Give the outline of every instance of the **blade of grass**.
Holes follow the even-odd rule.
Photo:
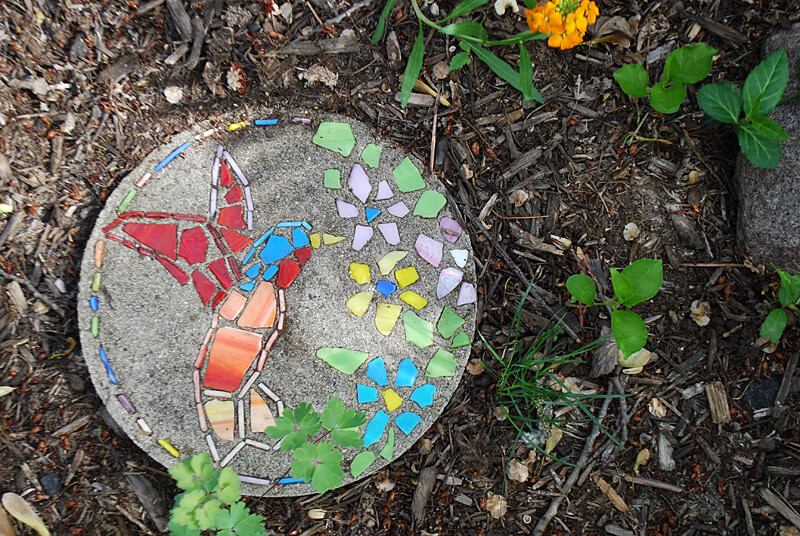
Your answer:
[[[444,23],[471,12],[475,9],[484,5],[490,1],[488,0],[464,0],[448,15],[439,21],[439,23]]]
[[[371,39],[371,44],[377,44],[382,38],[385,32],[387,20],[395,4],[396,0],[387,0],[385,5],[380,16],[376,29]]]
[[[422,68],[424,52],[424,40],[423,35],[422,24],[420,21],[419,26],[419,31],[410,55],[404,72],[401,90],[401,108],[405,108],[408,102],[412,90],[418,78]]]
[[[520,42],[519,46],[520,50],[519,73],[522,93],[525,100],[530,101],[533,99],[533,95],[532,64],[530,55],[527,50],[524,43]]]
[[[514,68],[491,52],[487,50],[480,45],[470,42],[469,46],[475,53],[495,74],[508,83],[517,90],[522,91],[522,86],[519,73]],[[537,90],[533,94],[533,98],[543,104],[543,99]]]

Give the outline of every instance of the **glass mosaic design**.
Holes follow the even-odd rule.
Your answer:
[[[339,396],[346,406],[368,413],[360,432],[365,447],[346,449],[346,462],[362,477],[396,458],[433,423],[457,385],[472,343],[477,296],[470,242],[459,216],[449,208],[441,185],[424,177],[414,160],[371,134],[362,125],[343,119],[278,118],[252,121],[199,132],[158,157],[152,154],[135,175],[125,180],[101,215],[84,259],[80,314],[86,359],[98,390],[117,420],[139,445],[165,465],[206,450],[220,467],[231,465],[255,494],[258,486],[278,484],[278,494],[309,494],[308,484],[291,480],[283,470],[290,460],[264,432],[286,409],[307,401],[320,409],[331,396]]]

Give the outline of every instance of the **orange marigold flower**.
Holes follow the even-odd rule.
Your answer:
[[[581,6],[585,11],[585,15],[587,19],[589,24],[594,24],[596,21],[598,15],[599,17],[599,10],[595,2],[590,0],[582,0]]]
[[[563,21],[562,14],[556,9],[556,5],[549,1],[544,8],[544,18],[539,31],[546,34],[563,32]]]
[[[540,31],[541,26],[544,19],[544,9],[541,7],[537,7],[530,10],[525,10],[526,17],[529,28],[532,34],[533,33]]]

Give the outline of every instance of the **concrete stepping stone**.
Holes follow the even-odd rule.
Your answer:
[[[96,389],[114,418],[137,445],[166,467],[206,451],[219,467],[231,466],[240,476],[245,494],[295,495],[312,494],[311,484],[290,478],[291,456],[263,431],[287,411],[309,402],[319,413],[335,395],[347,408],[367,413],[359,434],[366,446],[342,449],[346,484],[374,473],[407,451],[433,424],[455,391],[467,361],[475,328],[475,269],[469,237],[436,177],[423,175],[424,166],[361,123],[340,116],[328,115],[301,121],[285,116],[185,132],[147,157],[115,190],[99,217],[83,259],[78,310],[84,356]]]

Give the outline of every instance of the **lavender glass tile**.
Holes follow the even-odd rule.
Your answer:
[[[387,180],[381,180],[378,185],[375,200],[383,200],[392,198],[394,195],[389,184]]]
[[[360,251],[372,237],[374,232],[371,227],[361,225],[357,225],[354,232],[354,236],[352,246],[353,250]]]
[[[391,214],[397,217],[402,218],[406,216],[410,211],[403,201],[401,201],[391,206],[386,210]]]
[[[442,259],[443,253],[443,243],[437,241],[423,234],[420,234],[415,244],[415,248],[417,252],[422,258],[435,267],[438,267]]]
[[[348,187],[353,193],[362,203],[366,203],[367,200],[372,190],[369,178],[360,164],[356,163],[352,169],[348,181]]]
[[[464,282],[460,288],[457,300],[457,305],[459,306],[476,302],[477,296],[476,290],[473,284],[468,282]]]
[[[395,245],[399,244],[400,240],[399,232],[398,227],[396,223],[392,222],[393,223],[381,223],[377,225],[380,231],[387,243],[391,245]]]
[[[354,205],[341,200],[337,198],[336,203],[338,213],[341,218],[353,218],[359,216],[359,211]]]
[[[463,232],[463,229],[457,221],[449,217],[443,217],[440,221],[440,226],[443,237],[450,242],[456,242]]]
[[[463,279],[463,272],[457,268],[449,267],[441,271],[437,286],[437,298],[441,299],[454,290]]]

